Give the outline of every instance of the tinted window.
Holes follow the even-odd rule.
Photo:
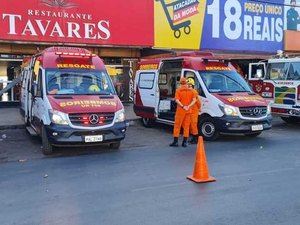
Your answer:
[[[144,89],[152,89],[154,84],[155,74],[156,73],[140,73],[138,85],[139,85],[139,88]]]

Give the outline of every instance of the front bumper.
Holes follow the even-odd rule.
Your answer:
[[[125,138],[126,126],[125,121],[120,123],[116,123],[112,126],[107,128],[100,128],[96,130],[76,129],[68,126],[52,124],[45,126],[46,132],[50,143],[57,146],[64,145],[95,145],[105,143],[111,143],[123,140]],[[89,136],[92,135],[102,135],[104,139],[100,142],[85,142],[85,136]]]
[[[268,115],[266,118],[259,120],[252,120],[242,119],[238,117],[225,116],[221,117],[215,117],[215,124],[218,131],[222,133],[240,133],[244,134],[262,132],[260,131],[271,129],[272,125],[271,123],[272,119],[272,115]],[[254,129],[255,125],[262,125],[262,129],[258,130]]]

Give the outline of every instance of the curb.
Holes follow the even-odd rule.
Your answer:
[[[15,129],[22,129],[26,127],[25,124],[18,124],[16,125],[0,125],[0,130]]]

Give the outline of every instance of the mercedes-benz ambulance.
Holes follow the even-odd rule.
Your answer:
[[[51,154],[53,150],[53,146],[70,145],[92,145],[105,143],[109,144],[111,148],[119,148],[121,140],[125,138],[126,126],[124,108],[116,93],[111,80],[107,73],[103,62],[99,57],[85,49],[69,47],[50,47],[33,57],[29,66],[22,71],[22,86],[21,111],[29,132],[37,134],[42,138],[43,154]]]
[[[242,76],[236,72],[235,68],[228,61],[216,59],[210,54],[203,54],[198,52],[180,53],[177,57],[154,59],[148,59],[142,60],[139,64],[135,79],[134,111],[136,115],[141,117],[143,124],[147,127],[152,126],[154,122],[163,123],[173,125],[175,116],[176,106],[174,98],[175,92],[179,85],[180,77],[193,78],[195,82],[195,87],[200,95],[202,105],[198,121],[199,133],[206,140],[214,140],[218,138],[219,134],[226,133],[236,133],[254,137],[271,128],[271,122],[272,118],[269,105],[262,97],[253,92]]]

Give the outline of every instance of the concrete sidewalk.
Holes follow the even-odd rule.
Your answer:
[[[11,129],[24,128],[25,126],[23,119],[23,118],[20,113],[19,107],[4,107],[0,108],[0,128],[1,130],[6,129]],[[131,121],[139,119],[139,117],[137,117],[133,111],[133,103],[123,103],[125,110],[126,117],[126,121]]]

